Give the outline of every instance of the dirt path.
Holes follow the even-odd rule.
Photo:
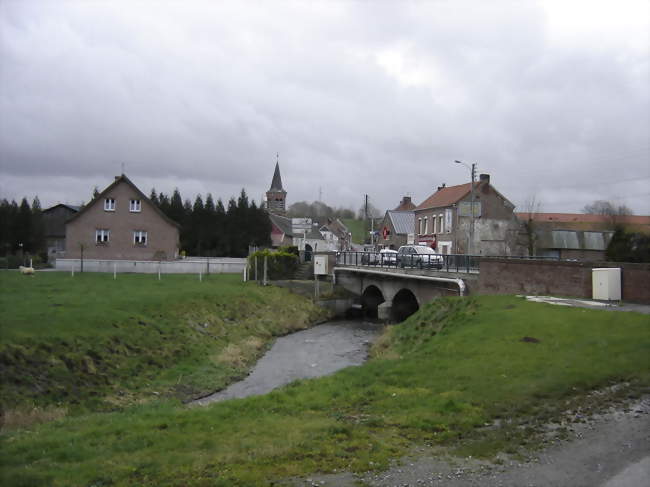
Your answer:
[[[366,361],[369,346],[381,330],[381,325],[366,322],[352,321],[336,321],[323,324],[282,337],[278,338],[272,347],[258,362],[248,377],[210,396],[197,400],[193,404],[203,405],[222,400],[265,394],[276,388],[287,384],[297,379],[317,377],[330,374],[345,367],[359,365]]]
[[[619,407],[570,426],[571,437],[533,455],[529,461],[507,460],[501,464],[451,457],[440,451],[433,455],[424,453],[420,457],[406,458],[385,472],[357,475],[349,473],[314,476],[289,484],[347,487],[369,486],[394,487],[442,486],[449,487],[480,486],[493,487],[650,487],[650,395],[626,407]]]

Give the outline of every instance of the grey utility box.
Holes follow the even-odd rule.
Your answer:
[[[621,301],[621,268],[592,268],[592,285],[593,299],[598,300]]]

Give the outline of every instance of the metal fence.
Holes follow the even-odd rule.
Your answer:
[[[336,261],[337,265],[346,266],[352,266],[380,268],[411,268],[433,270],[438,270],[448,272],[479,272],[480,257],[471,255],[461,254],[422,254],[400,255],[392,253],[366,252],[338,252]]]

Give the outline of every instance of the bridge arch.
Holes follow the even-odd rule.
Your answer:
[[[361,303],[364,314],[370,318],[378,318],[378,306],[385,301],[384,296],[381,291],[377,286],[373,285],[369,285],[363,292],[361,298]]]
[[[400,322],[404,320],[414,313],[419,310],[419,303],[415,294],[409,288],[401,288],[395,295],[392,300],[391,317],[391,321]]]

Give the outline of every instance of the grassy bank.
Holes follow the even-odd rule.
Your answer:
[[[367,470],[383,466],[415,444],[442,444],[461,445],[465,453],[489,455],[504,450],[513,452],[536,438],[532,426],[521,429],[519,419],[551,417],[588,391],[614,383],[629,382],[628,394],[644,391],[650,383],[650,365],[647,353],[650,343],[650,326],[647,315],[568,308],[528,302],[517,297],[481,297],[473,299],[448,298],[431,303],[400,325],[390,327],[373,349],[374,359],[363,366],[346,369],[330,377],[298,382],[265,396],[217,403],[205,408],[188,409],[175,402],[163,401],[114,413],[91,414],[3,435],[2,485],[268,485],[269,480],[335,469]],[[485,428],[499,417],[513,420],[499,428]]]
[[[91,410],[107,410],[160,397],[185,399],[214,391],[243,376],[273,337],[304,327],[323,316],[323,311],[304,299],[277,288],[261,288],[234,275],[210,275],[200,283],[196,276],[167,275],[160,281],[153,275],[119,275],[116,281],[111,274],[83,273],[72,277],[68,274],[43,272],[32,278],[13,272],[1,272],[0,277],[0,339],[0,377],[5,421],[28,422],[40,413],[46,420],[53,415]]]

